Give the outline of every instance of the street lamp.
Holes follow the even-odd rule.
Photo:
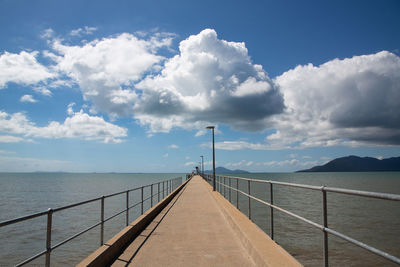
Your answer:
[[[201,170],[202,176],[204,179],[203,175],[204,177],[204,158],[202,155],[200,156],[202,160],[201,165]]]
[[[212,139],[213,155],[213,191],[215,191],[216,187],[215,170],[215,152],[214,135],[214,128],[216,127],[212,126],[207,126],[206,129],[211,129],[212,131]]]

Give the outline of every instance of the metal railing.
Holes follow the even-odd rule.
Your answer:
[[[141,216],[144,212],[144,202],[150,200],[150,207],[153,207],[153,200],[156,195],[158,202],[169,194],[182,183],[182,177],[179,177],[167,180],[156,183],[150,184],[119,192],[80,202],[65,206],[25,216],[1,222],[0,223],[0,228],[5,226],[10,225],[42,216],[47,216],[46,245],[46,249],[34,255],[15,265],[16,266],[22,266],[44,255],[46,256],[45,262],[45,266],[50,266],[50,257],[53,250],[70,241],[89,231],[98,226],[101,226],[100,235],[100,245],[104,245],[104,223],[125,212],[126,214],[126,226],[129,226],[129,210],[140,205],[141,205]],[[52,246],[52,215],[57,212],[93,202],[100,201],[101,209],[101,216],[100,221],[85,229]],[[121,194],[126,194],[126,208],[114,214],[107,218],[104,218],[104,205],[105,199],[113,197]],[[130,192],[139,191],[141,192],[141,201],[129,206],[129,200]],[[150,196],[144,199],[144,189],[150,187]],[[154,195],[153,190],[154,186],[158,189]]]
[[[323,232],[323,266],[329,266],[328,259],[328,234],[331,234],[353,244],[400,265],[400,258],[397,257],[366,244],[339,232],[328,227],[327,206],[327,192],[331,192],[350,195],[394,201],[400,201],[400,195],[356,190],[345,189],[333,187],[308,185],[267,180],[253,179],[239,177],[221,176],[216,175],[217,191],[226,198],[226,194],[225,190],[229,189],[228,199],[231,203],[231,192],[232,190],[236,192],[236,208],[239,209],[239,193],[248,198],[248,217],[251,221],[251,199],[270,207],[270,236],[274,241],[274,209],[293,217],[317,228]],[[306,189],[311,190],[321,191],[322,203],[322,213],[323,223],[321,224],[312,221],[280,207],[274,204],[273,191],[273,185],[276,185]],[[250,190],[252,182],[257,183],[269,184],[269,202],[260,199],[252,195]],[[247,183],[247,192],[241,191],[239,188],[239,180]],[[203,178],[211,184],[213,179],[212,175],[204,174]],[[235,187],[232,184],[231,180],[236,180]],[[228,178],[228,184],[226,181]]]

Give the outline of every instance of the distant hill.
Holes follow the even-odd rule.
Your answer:
[[[222,167],[216,167],[215,171],[217,172],[215,173],[222,174],[226,174],[243,173],[250,173],[244,170],[242,170],[236,169],[238,170],[232,170]],[[212,170],[205,170],[204,173],[212,173]]]
[[[394,157],[380,160],[375,158],[369,157],[348,156],[335,159],[321,166],[316,166],[309,169],[298,171],[299,172],[359,172],[382,171],[400,171],[400,157]]]

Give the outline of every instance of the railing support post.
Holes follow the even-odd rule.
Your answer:
[[[251,205],[250,190],[250,180],[248,180],[248,195],[249,193],[248,202],[248,216],[251,221]]]
[[[105,197],[103,196],[102,195],[101,202],[101,224],[100,241],[100,245],[101,247],[104,243],[104,201]]]
[[[324,190],[324,186],[322,189],[323,203],[323,223],[324,227],[323,234],[323,250],[324,266],[327,267],[328,267],[329,263],[328,262],[328,235],[326,231],[324,229],[328,227],[327,218],[327,198],[325,188]]]
[[[143,215],[143,211],[144,211],[143,207],[144,197],[144,188],[142,185],[141,190],[141,215]]]
[[[229,202],[231,202],[231,179],[229,176],[228,180],[229,178]]]
[[[273,209],[270,205],[270,225],[271,229],[269,230],[271,230],[270,235],[271,239],[274,240],[274,222]],[[273,185],[272,183],[268,183],[270,184],[270,204],[273,205]]]
[[[226,178],[224,175],[223,180],[223,194],[225,198],[226,196],[225,197],[226,193],[225,195],[226,189]]]
[[[52,223],[52,217],[53,211],[52,209],[48,209],[47,218],[47,225],[46,244],[46,257],[45,266],[48,267],[50,266],[50,262],[51,246],[51,241]]]
[[[239,209],[239,179],[236,179],[236,190],[237,188],[236,195],[236,208]]]
[[[126,226],[130,225],[129,224],[129,190],[127,190],[126,193]]]
[[[153,184],[151,184],[151,207],[153,207]]]
[[[160,182],[158,182],[158,202],[160,202]]]

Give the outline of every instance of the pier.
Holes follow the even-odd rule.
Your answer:
[[[59,262],[50,260],[55,250],[60,251],[65,243],[73,242],[79,237],[89,232],[95,235],[99,234],[100,247],[93,252],[89,249],[79,256],[65,259],[68,265],[89,266],[302,266],[299,262],[282,247],[274,241],[275,237],[281,235],[283,225],[275,218],[283,213],[291,224],[295,220],[320,231],[322,242],[317,245],[322,253],[318,259],[324,267],[330,264],[330,255],[336,256],[333,249],[328,247],[328,237],[333,236],[373,254],[380,256],[382,260],[400,265],[400,260],[397,249],[390,249],[385,251],[356,239],[350,234],[338,231],[337,224],[328,225],[328,211],[334,208],[327,203],[337,203],[338,198],[328,198],[327,195],[347,196],[399,203],[400,195],[323,186],[308,185],[261,179],[203,174],[205,175],[187,175],[184,182],[181,177],[160,181],[99,197],[0,222],[1,228],[42,217],[46,225],[44,250],[30,256],[23,254],[24,260],[13,264],[21,266],[42,261],[44,266],[58,266]],[[58,229],[53,227],[53,214],[60,214],[64,211],[90,204],[101,208],[90,214],[94,224],[61,240],[52,236]],[[320,213],[319,220],[312,220],[299,215],[296,210],[289,210],[281,204],[277,196],[281,192],[279,188],[295,188],[298,195],[304,192],[314,192],[313,204],[318,204]],[[123,229],[111,238],[104,239],[105,223],[114,224],[113,218],[119,216],[123,219],[123,225],[116,227],[117,231]],[[267,224],[262,227],[253,222],[260,210],[256,205],[263,205],[262,217]],[[118,198],[123,209],[117,205],[110,210],[105,208],[112,198]],[[396,211],[398,207],[392,206],[391,210]],[[294,199],[294,195],[288,194]]]
[[[77,266],[102,266],[106,265],[119,266],[301,266],[296,260],[246,217],[217,192],[213,192],[211,186],[199,176],[195,176],[190,180],[174,191],[173,198],[164,200],[169,204],[161,202],[143,215],[84,260]],[[160,206],[165,206],[155,217],[151,214]],[[122,239],[132,240],[123,245],[116,244]],[[109,249],[115,246],[120,249]],[[136,227],[138,231],[131,231]],[[140,230],[138,225],[142,225]]]

